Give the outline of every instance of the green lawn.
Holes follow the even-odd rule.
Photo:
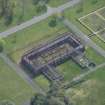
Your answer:
[[[89,58],[87,59],[91,59],[89,60],[93,62],[97,65],[101,64],[105,62],[105,58],[97,53],[96,52],[95,50],[89,47],[88,47],[85,52],[85,55]]]
[[[71,60],[69,61],[68,61],[61,65],[56,68],[60,71],[58,72],[61,72],[64,76],[64,78],[66,81],[71,80],[78,75],[82,73],[83,73],[83,71],[87,70],[85,69],[80,68],[80,66],[76,64],[76,63]],[[101,64],[105,62],[105,59],[94,51],[93,49],[89,48],[87,48],[85,52],[86,57],[91,61],[93,62],[97,65]]]
[[[25,51],[30,49],[41,43],[41,44],[45,43],[49,38],[49,40],[54,38],[58,36],[58,35],[68,31],[62,24],[58,22],[57,26],[53,28],[51,26],[50,28],[48,24],[51,19],[51,17],[49,17],[49,18],[34,25],[30,27],[18,32],[6,38],[5,39],[6,43],[5,48],[6,50],[10,55],[16,62],[20,60],[21,59],[19,59],[24,52]]]
[[[46,78],[42,75],[39,76],[35,78],[35,82],[37,82],[37,83],[43,90],[47,92],[49,90],[50,82],[46,79],[48,78]]]
[[[71,60],[68,61],[61,65],[57,67],[57,69],[63,76],[64,74],[64,80],[69,81],[73,79],[73,78],[81,73],[82,73],[82,69],[76,64]]]
[[[2,59],[0,59],[0,101],[5,100],[10,100],[14,102],[15,104],[16,105],[20,105],[22,104],[31,98],[34,93],[34,92],[30,86],[22,79],[21,80],[20,76],[17,75],[15,71],[6,65]]]
[[[88,76],[86,81],[79,85],[74,88],[71,89],[67,91],[67,95],[71,97],[70,98],[73,102],[74,104],[79,105],[105,105],[105,67],[104,67],[100,69],[99,69],[90,75]]]

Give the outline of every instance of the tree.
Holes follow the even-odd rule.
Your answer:
[[[4,18],[5,16],[5,24],[7,25],[11,24],[11,23],[13,19],[13,8],[11,6],[7,8],[5,14]]]
[[[47,7],[46,4],[50,1],[48,0],[32,0],[34,5],[35,5],[37,9],[36,8],[36,12],[39,13],[37,14],[42,13],[47,11]]]
[[[4,48],[3,47],[5,43],[3,39],[0,38],[0,52],[2,52]]]
[[[97,0],[92,0],[91,4],[92,3],[94,5],[99,1]]]
[[[32,0],[34,5],[37,5],[38,4],[40,0]]]
[[[11,1],[9,0],[0,0],[0,16],[4,17],[5,21],[5,24],[8,25],[12,22],[13,18],[13,5]]]
[[[0,41],[0,54],[3,50],[3,45]]]
[[[56,27],[57,23],[57,19],[55,15],[54,18],[53,16],[49,23],[49,26],[52,27]]]
[[[38,5],[37,8],[36,12],[39,14],[40,13],[48,11],[47,10],[47,9],[46,5]]]
[[[47,93],[46,95],[40,94],[36,94],[31,100],[30,105],[71,105],[71,104],[68,97],[66,97],[64,93],[64,89],[62,88],[56,87],[54,82],[54,85],[52,82],[52,85],[50,87],[52,86],[52,88],[50,88],[50,89]]]
[[[32,98],[30,104],[31,105],[44,105],[45,99],[45,95],[38,93],[33,97]]]

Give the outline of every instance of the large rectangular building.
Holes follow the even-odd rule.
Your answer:
[[[60,74],[59,76],[57,72],[54,68],[59,65],[70,59],[79,55],[84,52],[84,47],[79,41],[74,38],[72,33],[65,33],[64,35],[51,42],[44,45],[39,48],[35,48],[24,55],[21,60],[21,64],[26,67],[27,67],[27,68],[30,72],[36,76],[37,75],[42,74],[44,75],[50,80],[62,79],[62,77]]]

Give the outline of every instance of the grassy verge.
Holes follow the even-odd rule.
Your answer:
[[[73,79],[74,77],[78,75],[82,72],[80,67],[76,64],[74,64],[76,63],[71,60],[68,61],[61,65],[56,68],[60,71],[59,72],[63,74],[64,78],[64,80],[69,81]]]
[[[20,105],[25,102],[28,101],[26,100],[31,98],[34,93],[34,92],[30,86],[19,77],[16,73],[16,72],[6,65],[2,59],[0,59],[0,101],[5,100],[9,100],[13,101],[16,105]]]
[[[40,22],[40,23],[34,25],[29,28],[27,28],[12,35],[4,39],[6,43],[6,44],[5,48],[8,53],[13,60],[17,62],[21,59],[20,58],[25,51],[30,49],[41,43],[41,44],[46,43],[44,42],[48,40],[46,39],[51,39],[56,37],[60,34],[65,33],[63,32],[69,31],[60,23],[59,22],[55,28],[48,27],[50,26],[48,25],[50,20],[51,20],[51,17],[49,17],[49,18],[45,20]]]
[[[96,51],[91,48],[88,47],[86,50],[85,55],[93,62],[97,65],[101,64],[105,62],[105,58],[104,58],[100,55],[97,53],[96,52]]]

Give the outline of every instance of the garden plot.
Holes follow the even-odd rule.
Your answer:
[[[79,19],[79,20],[81,23],[82,24],[94,34],[98,34],[99,33],[105,29],[105,19],[103,15],[101,14],[105,14],[100,12],[103,11],[104,12],[105,7],[104,7],[102,8],[101,8],[95,11],[84,16]]]
[[[101,31],[99,34],[98,32],[98,37],[105,42],[105,30]]]

